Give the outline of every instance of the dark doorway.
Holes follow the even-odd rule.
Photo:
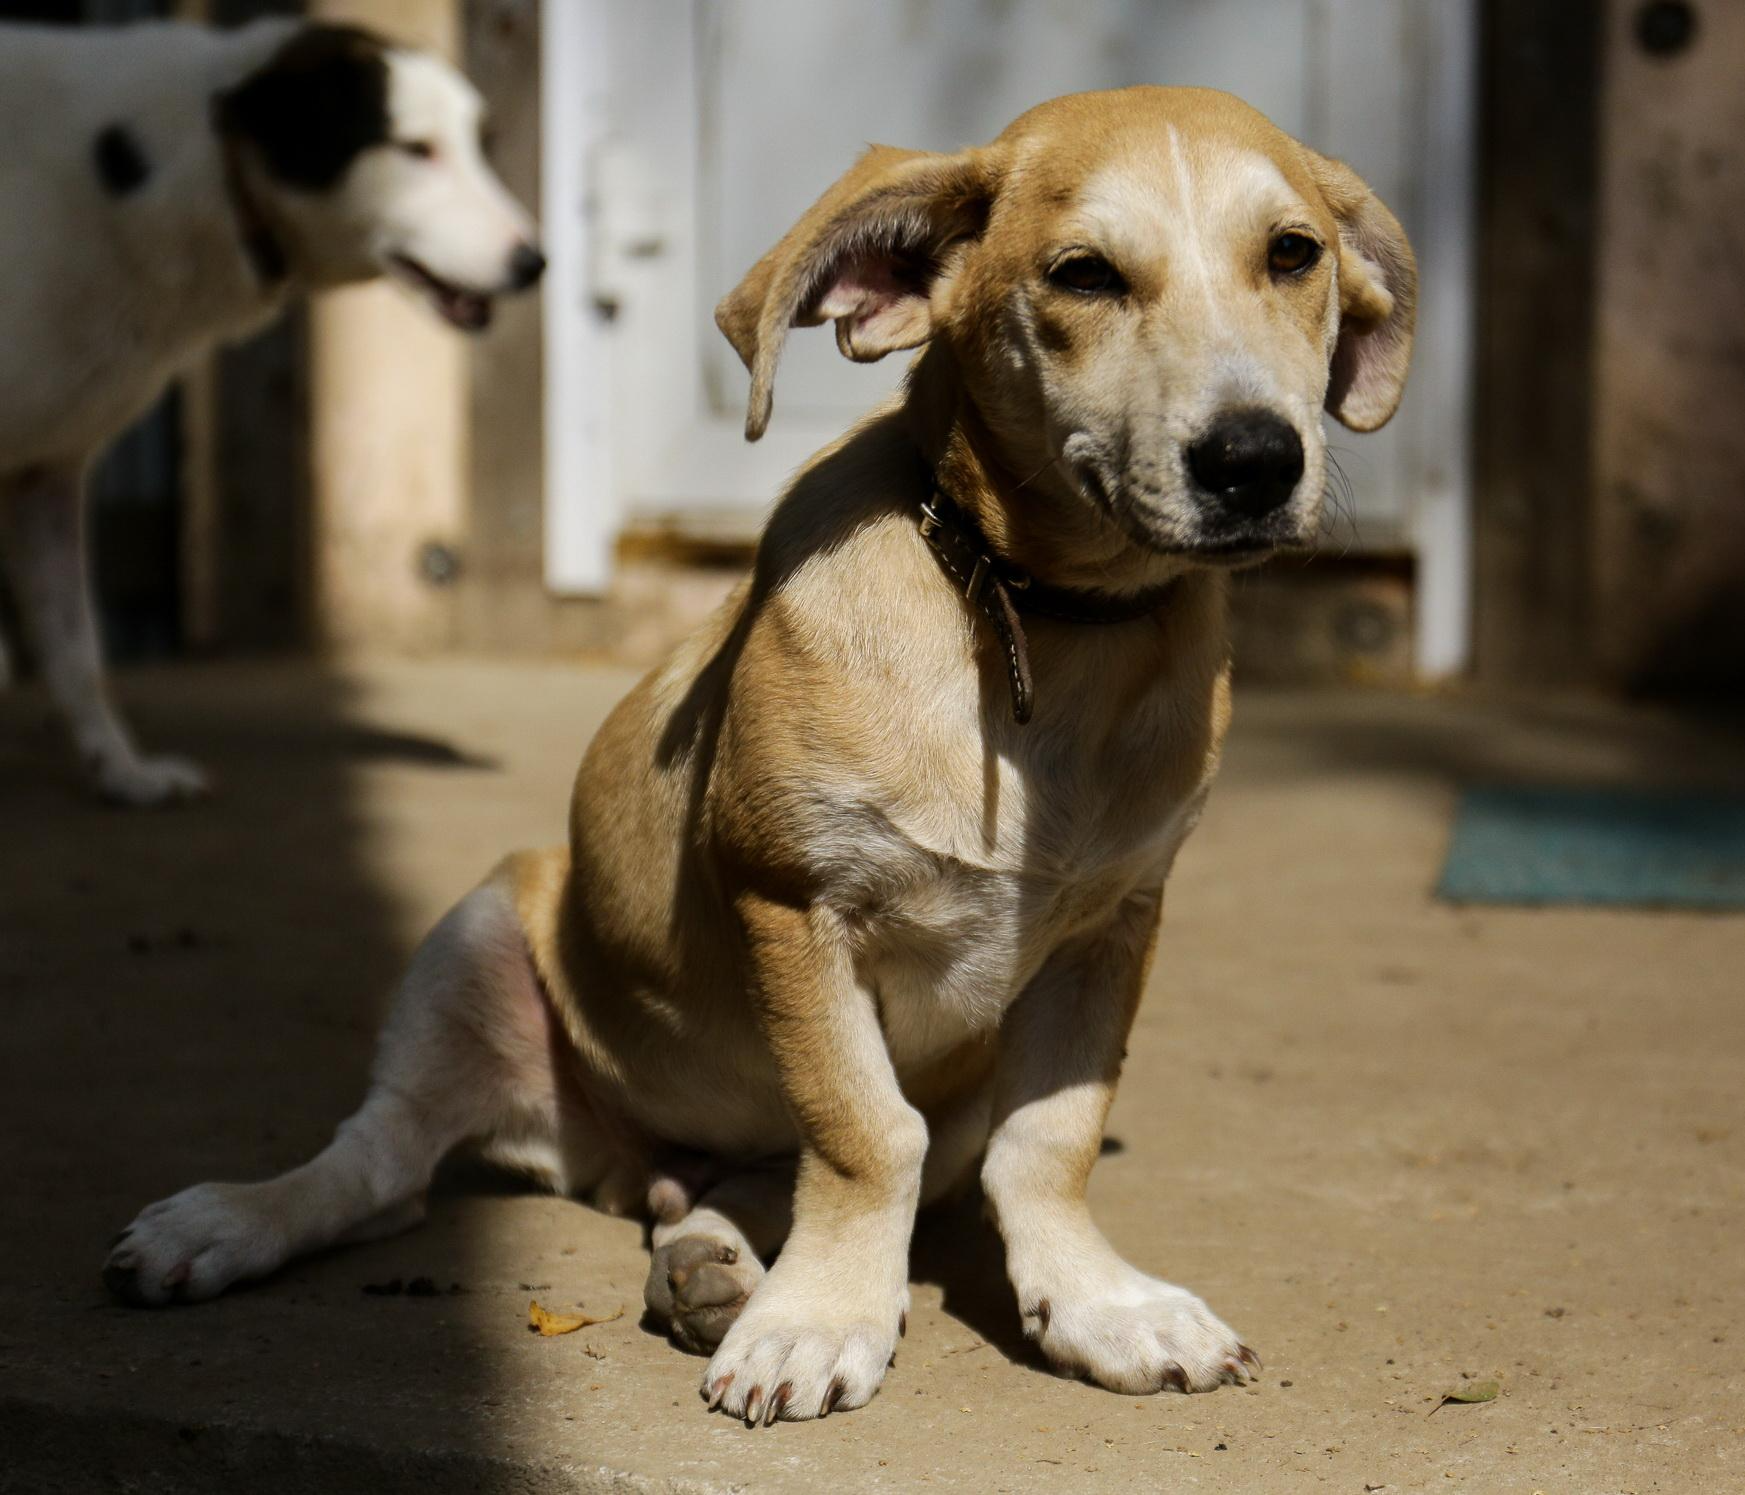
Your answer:
[[[68,24],[75,24],[84,18],[82,0],[0,0],[0,20]]]

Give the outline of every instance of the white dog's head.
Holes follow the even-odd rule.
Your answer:
[[[470,331],[489,324],[493,296],[525,289],[537,281],[545,265],[529,218],[495,175],[484,157],[482,103],[470,84],[447,64],[426,53],[399,48],[358,27],[301,26],[262,67],[214,100],[215,125],[238,157],[249,197],[302,281],[326,286],[388,274],[417,290],[449,323]]]

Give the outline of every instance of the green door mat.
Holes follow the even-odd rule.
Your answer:
[[[1580,904],[1706,909],[1745,909],[1745,796],[1535,787],[1481,787],[1463,792],[1437,894],[1450,902],[1525,905]]]

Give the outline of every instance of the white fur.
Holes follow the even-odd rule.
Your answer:
[[[556,1187],[585,1187],[596,1180],[564,1173],[560,1107],[548,1073],[542,1086],[526,1045],[538,1046],[537,1024],[529,1015],[544,1013],[513,910],[501,889],[488,885],[462,900],[435,928],[416,953],[388,1020],[370,1092],[359,1111],[339,1127],[334,1141],[313,1160],[273,1180],[252,1184],[200,1184],[149,1207],[122,1233],[105,1269],[111,1284],[126,1281],[135,1300],[150,1304],[208,1299],[236,1281],[266,1275],[293,1257],[342,1240],[369,1238],[417,1223],[431,1173],[442,1157],[464,1139],[492,1137],[513,1156],[516,1143],[539,1142]]]

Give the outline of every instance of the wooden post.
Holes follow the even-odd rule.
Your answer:
[[[1739,66],[1745,54],[1745,8],[1736,5],[1610,0],[1605,15],[1600,205],[1603,229],[1596,301],[1594,437],[1593,643],[1604,679],[1628,688],[1735,692],[1745,681],[1745,426],[1738,415],[1745,398],[1745,95]]]
[[[1484,12],[1484,81],[1481,99],[1481,198],[1475,507],[1475,667],[1480,679],[1499,685],[1578,682],[1590,669],[1591,398],[1593,289],[1596,254],[1596,140],[1600,26],[1594,8],[1548,0],[1486,0]]]
[[[425,576],[420,559],[428,545],[457,546],[464,525],[468,463],[468,353],[463,341],[393,287],[379,283],[337,291],[316,298],[310,313],[311,617],[316,643],[331,648],[413,650],[445,646],[452,638],[453,596]],[[355,22],[453,58],[460,52],[460,23],[457,0],[312,0],[308,12],[316,19]]]

